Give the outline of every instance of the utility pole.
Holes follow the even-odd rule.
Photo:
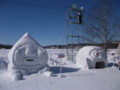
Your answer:
[[[80,7],[80,9],[77,8],[77,5],[74,4],[72,7],[73,8],[68,9],[66,12],[66,32],[67,46],[67,53],[66,51],[67,55],[67,59],[73,62],[76,62],[75,59],[76,54],[79,49],[80,40],[81,42],[84,37],[83,26],[83,7]],[[74,45],[75,46],[76,44],[77,48],[75,49]]]

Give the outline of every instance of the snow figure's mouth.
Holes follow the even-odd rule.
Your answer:
[[[33,62],[35,60],[33,59],[26,59],[27,62]]]
[[[101,68],[105,68],[105,63],[102,61],[98,61],[97,63],[96,61],[95,68],[100,69]]]
[[[24,57],[24,62],[29,63],[35,63],[36,61],[36,57],[26,57],[25,59]]]

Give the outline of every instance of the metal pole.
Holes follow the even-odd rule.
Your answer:
[[[60,58],[60,77],[62,77],[62,58]]]

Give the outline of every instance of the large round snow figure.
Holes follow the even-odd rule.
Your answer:
[[[9,52],[8,55],[8,59],[9,57],[10,62],[8,66],[9,73],[10,71],[14,77],[14,79],[21,79],[23,75],[35,73],[44,68],[48,66],[47,63],[48,59],[48,55],[46,51],[31,37],[27,32],[12,48]]]
[[[102,48],[101,47],[93,46],[84,46],[86,47],[81,48],[77,54],[76,59],[77,66],[78,66],[82,69],[99,68],[103,68],[107,66],[107,63],[106,54]]]

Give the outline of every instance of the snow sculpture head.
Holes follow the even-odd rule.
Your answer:
[[[38,72],[39,70],[47,66],[48,56],[47,52],[31,37],[27,32],[12,48],[8,54],[8,57],[10,61],[8,68],[11,72],[11,70],[16,72],[20,72],[24,75],[25,74],[30,74]]]
[[[86,46],[82,48],[81,48],[78,53],[76,57],[76,62],[79,67],[83,69],[96,68],[102,68],[106,67],[107,63],[106,54],[102,48],[101,47],[93,46]]]

